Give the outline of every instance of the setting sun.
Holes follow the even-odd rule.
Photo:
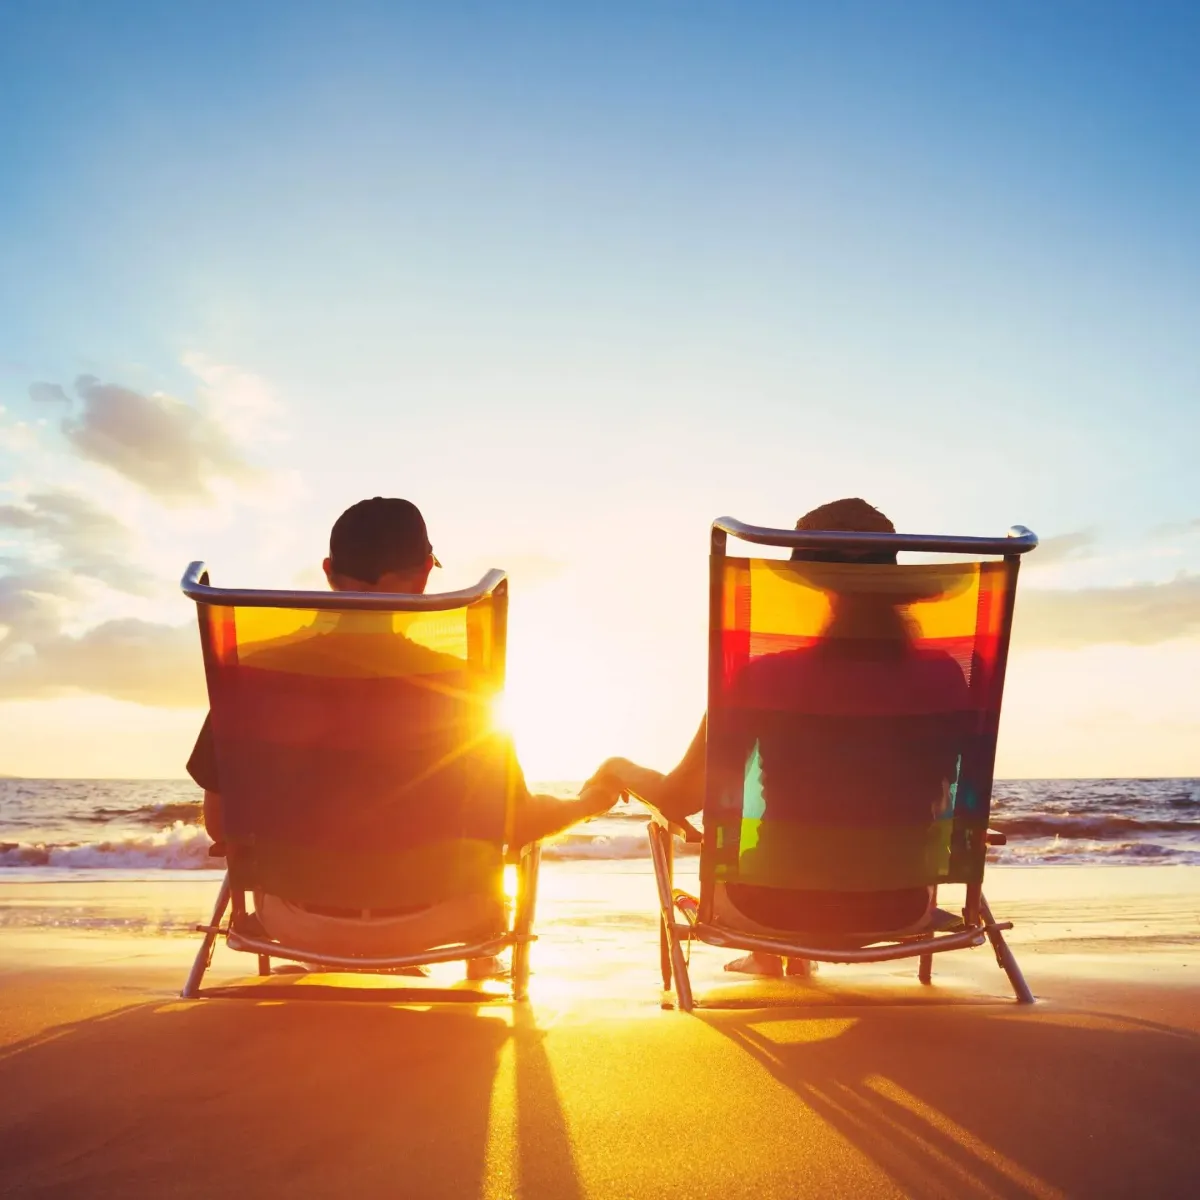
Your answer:
[[[616,670],[614,638],[584,627],[564,598],[564,588],[551,584],[521,596],[510,612],[507,683],[500,716],[512,733],[526,777],[532,780],[579,780],[587,777],[605,757],[622,747],[622,682]]]

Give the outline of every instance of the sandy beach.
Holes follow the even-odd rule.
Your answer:
[[[813,983],[730,981],[718,950],[695,948],[692,968],[702,1006],[692,1017],[660,1008],[650,876],[643,864],[590,863],[545,871],[531,1003],[519,1009],[466,990],[454,965],[411,987],[353,976],[247,978],[254,962],[219,948],[201,1001],[176,998],[196,943],[164,929],[203,913],[213,882],[0,883],[0,1193],[35,1196],[288,1195],[465,1197],[1190,1195],[1200,1166],[1195,1120],[1200,1108],[1200,868],[999,868],[989,874],[992,907],[1018,924],[1011,938],[1039,1004],[1017,1008],[987,948],[939,958],[933,988],[921,988],[908,965],[825,969]]]

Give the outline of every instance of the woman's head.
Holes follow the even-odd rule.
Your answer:
[[[887,516],[860,497],[839,499],[822,505],[803,515],[794,526],[798,530],[876,533],[895,533],[895,527]],[[894,550],[807,549],[797,548],[792,551],[791,558],[798,561],[861,563],[868,564],[896,564],[896,554]]]
[[[870,655],[878,655],[881,643],[889,643],[898,648],[907,648],[914,631],[909,621],[896,606],[895,599],[887,593],[870,590],[864,592],[844,591],[831,594],[830,628],[855,635],[834,639],[832,643],[843,655],[855,647],[869,647]],[[893,534],[896,528],[887,516],[859,497],[836,500],[814,509],[795,522],[798,530]],[[813,562],[896,565],[896,550],[810,549],[796,548],[791,554],[793,560]]]

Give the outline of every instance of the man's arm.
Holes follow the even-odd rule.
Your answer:
[[[579,822],[606,812],[614,805],[620,793],[617,787],[609,783],[589,782],[577,798],[566,800],[547,795],[526,793],[518,802],[515,818],[513,837],[515,845],[523,846],[557,833]]]
[[[186,767],[194,782],[204,790],[203,817],[206,832],[215,844],[210,854],[224,855],[224,831],[217,763],[211,725],[211,712],[205,719]]]
[[[215,844],[215,848],[223,850],[224,838],[223,818],[220,795],[216,791],[204,790],[203,816],[206,832]]]

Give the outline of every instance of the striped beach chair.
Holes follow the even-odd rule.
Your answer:
[[[934,954],[990,943],[1020,1002],[1034,999],[1002,934],[1012,924],[996,922],[981,889],[987,850],[1004,839],[987,828],[999,719],[1020,556],[1038,545],[1036,536],[1017,525],[1005,539],[781,530],[720,518],[712,525],[706,785],[702,835],[656,816],[649,829],[661,911],[663,981],[685,1011],[694,1006],[684,947],[690,940],[811,961],[856,963],[918,957],[920,981],[930,983]],[[726,551],[730,535],[747,543],[812,552],[913,551],[973,559],[908,565],[800,561],[730,556]],[[699,898],[674,889],[673,836],[702,841]],[[948,884],[965,884],[965,904],[958,914],[935,908],[936,888]]]
[[[197,606],[224,820],[227,873],[182,995],[195,997],[219,935],[232,950],[258,955],[259,974],[269,974],[273,957],[340,971],[390,972],[423,964],[489,956],[513,947],[512,990],[515,1000],[525,996],[540,847],[511,847],[516,762],[508,738],[497,732],[491,714],[504,682],[507,584],[503,571],[490,571],[473,589],[432,595],[234,590],[210,586],[204,563],[193,562],[182,577],[182,590]],[[402,954],[318,952],[271,938],[249,914],[247,896],[275,898],[302,911],[336,917],[399,917],[460,900],[471,918],[458,937]],[[518,865],[515,905],[503,894],[506,857]]]

